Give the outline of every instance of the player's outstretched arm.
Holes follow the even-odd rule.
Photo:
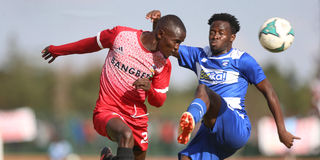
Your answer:
[[[157,22],[161,17],[161,12],[158,10],[153,10],[149,12],[146,14],[146,19],[150,19],[153,24],[153,30],[154,30],[157,24]]]
[[[269,79],[265,79],[258,84],[256,86],[261,93],[263,93],[263,94],[266,99],[268,103],[269,108],[272,113],[276,123],[279,137],[280,141],[288,148],[291,148],[295,139],[300,139],[300,137],[296,137],[286,130],[284,122],[283,115],[281,110],[279,101],[278,97],[273,88],[271,84],[268,80]]]
[[[101,49],[97,42],[97,37],[89,37],[91,38],[86,38],[75,42],[69,43],[63,45],[57,46],[51,45],[42,50],[42,56],[45,60],[50,59],[47,63],[51,63],[59,56],[73,54],[79,54],[95,52],[100,50]]]

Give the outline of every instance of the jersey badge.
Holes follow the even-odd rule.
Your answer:
[[[222,66],[225,67],[229,65],[229,60],[222,60]]]
[[[151,69],[149,69],[151,73],[151,79],[154,75],[155,73],[155,71],[157,68],[155,64],[153,64]]]

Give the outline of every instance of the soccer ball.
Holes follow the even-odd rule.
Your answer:
[[[287,49],[292,43],[294,39],[294,32],[289,22],[289,21],[286,20],[282,18],[277,17],[273,17],[264,22],[259,31],[259,40],[261,44],[263,47],[271,52],[281,52]]]

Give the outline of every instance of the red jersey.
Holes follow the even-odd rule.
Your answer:
[[[104,48],[109,48],[109,52],[105,60],[101,75],[99,97],[96,104],[96,111],[108,109],[111,106],[116,106],[110,110],[114,110],[119,111],[125,115],[129,115],[134,118],[143,116],[147,114],[147,109],[144,103],[147,96],[149,96],[148,100],[151,105],[160,106],[163,104],[166,97],[166,93],[168,90],[171,72],[171,64],[169,60],[164,57],[162,53],[158,52],[153,53],[144,48],[140,41],[140,37],[143,31],[125,27],[118,26],[110,30],[108,29],[99,33],[97,37],[97,42],[101,49]],[[149,94],[142,89],[136,90],[133,84],[138,78],[147,78],[152,80],[152,86]]]
[[[124,118],[138,118],[141,120],[136,122],[133,119],[130,123],[134,125],[143,127],[147,126],[147,109],[144,103],[146,98],[151,105],[159,107],[163,104],[166,98],[166,93],[168,90],[171,72],[171,64],[169,60],[164,57],[162,53],[158,52],[151,52],[144,48],[140,39],[142,32],[143,31],[125,27],[118,26],[112,29],[108,29],[101,32],[95,37],[88,38],[75,42],[59,46],[50,45],[49,52],[56,56],[80,53],[94,52],[104,48],[109,48],[109,52],[105,60],[105,63],[101,72],[99,96],[96,105],[95,112],[99,112],[110,111],[123,114]],[[141,89],[136,90],[133,84],[138,78],[147,78],[151,80],[151,89],[147,92]]]

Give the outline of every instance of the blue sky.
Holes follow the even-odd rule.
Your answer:
[[[320,58],[319,43],[320,45],[320,35],[319,31],[320,25],[320,0],[314,0],[303,1],[299,0],[271,0],[267,1],[249,0],[226,0],[222,1],[206,0],[193,1],[189,0],[163,0],[159,1],[145,0],[136,1],[122,0],[69,0],[65,1],[59,0],[0,0],[0,18],[1,22],[0,37],[0,67],[3,67],[9,56],[7,52],[8,39],[15,37],[20,47],[24,49],[25,54],[30,62],[55,68],[72,67],[73,70],[79,71],[98,63],[103,64],[107,50],[100,51],[96,53],[85,55],[75,55],[58,58],[54,63],[49,65],[40,58],[40,51],[46,46],[50,44],[57,45],[75,41],[84,38],[94,36],[100,31],[117,25],[121,25],[150,31],[152,24],[145,19],[145,14],[149,11],[155,9],[161,10],[163,15],[168,14],[177,14],[183,21],[187,29],[187,38],[183,44],[188,45],[203,47],[208,44],[208,28],[207,21],[213,13],[217,13],[226,12],[235,15],[240,22],[241,28],[234,43],[234,47],[246,51],[254,57],[263,67],[271,62],[275,62],[282,72],[287,73],[289,69],[293,69],[297,77],[301,82],[308,81],[314,76],[317,63],[316,59]],[[263,22],[272,17],[281,17],[289,20],[296,34],[295,39],[292,45],[288,50],[277,54],[271,53],[262,48],[258,40],[258,31]],[[178,67],[177,63],[175,58],[170,58],[173,64],[172,85],[176,88],[185,88],[191,83],[196,82],[196,77],[191,71]]]

